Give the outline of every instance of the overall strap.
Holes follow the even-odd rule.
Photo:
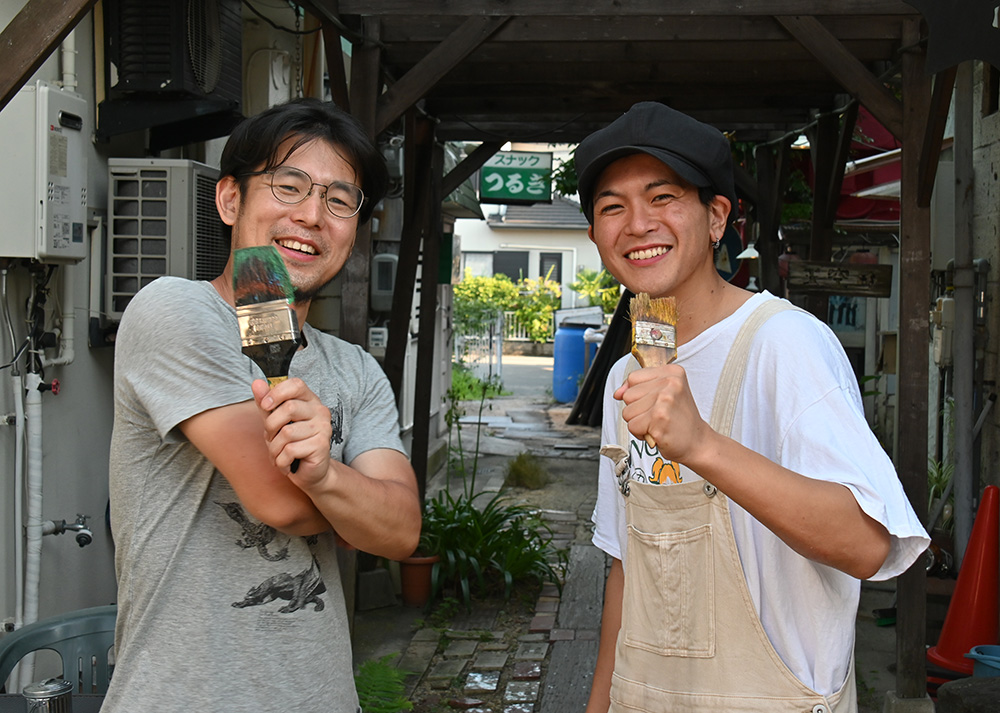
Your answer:
[[[710,425],[717,432],[728,437],[732,428],[737,402],[739,398],[745,373],[751,345],[758,330],[768,319],[778,313],[790,309],[800,309],[784,300],[778,299],[769,299],[755,309],[740,328],[724,364],[716,391],[711,412]]]

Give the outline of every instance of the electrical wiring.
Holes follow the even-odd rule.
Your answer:
[[[14,367],[20,358],[28,348],[30,344],[30,340],[25,339],[17,350],[12,360],[5,364],[0,365],[0,370]]]
[[[242,0],[244,5],[254,14],[275,29],[280,31],[295,35],[304,35],[313,34],[320,31],[322,27],[315,28],[310,30],[296,30],[279,25],[267,17],[259,11],[247,0]]]

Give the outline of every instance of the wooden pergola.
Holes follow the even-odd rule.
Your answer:
[[[659,100],[721,129],[737,141],[765,144],[756,155],[756,174],[740,170],[737,191],[756,214],[762,267],[777,262],[777,224],[786,179],[788,146],[803,129],[810,135],[816,179],[809,259],[831,259],[833,217],[858,105],[862,105],[902,143],[898,364],[898,473],[921,520],[926,507],[929,262],[929,204],[955,73],[953,67],[931,77],[924,72],[927,30],[920,13],[902,0],[546,0],[303,0],[304,7],[322,23],[332,95],[376,136],[388,131],[405,137],[405,215],[385,370],[399,394],[417,264],[437,265],[441,235],[441,201],[507,141],[575,143],[641,100]],[[0,107],[10,98],[90,7],[94,0],[31,0],[3,32],[4,63],[0,63]],[[920,562],[898,580],[898,696],[909,699],[925,696],[925,575]],[[363,232],[343,273],[342,338],[364,345],[366,336],[371,235]],[[427,278],[420,293],[420,327],[415,402],[416,413],[429,413],[436,284]],[[483,142],[466,160],[443,177],[443,141]],[[412,460],[422,479],[427,478],[428,418],[415,419]],[[762,271],[762,286],[776,291],[776,275]],[[341,49],[342,37],[353,45],[348,70]]]

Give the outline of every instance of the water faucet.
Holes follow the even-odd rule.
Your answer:
[[[44,521],[42,528],[42,535],[58,535],[62,534],[68,530],[76,531],[76,542],[81,548],[90,544],[93,540],[93,533],[87,525],[87,521],[90,516],[78,514],[74,523],[67,523],[66,520],[52,521]]]

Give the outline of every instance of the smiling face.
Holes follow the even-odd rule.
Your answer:
[[[617,279],[634,292],[647,292],[654,298],[672,295],[683,301],[716,288],[721,280],[715,268],[712,243],[722,237],[730,201],[717,195],[708,206],[701,202],[697,188],[683,179],[661,161],[645,153],[636,153],[617,160],[605,169],[595,185],[593,224],[587,232],[598,248],[604,265]]]
[[[236,177],[228,176],[220,181],[217,187],[217,206],[223,221],[232,227],[232,249],[270,245],[276,247],[286,266],[297,295],[296,306],[305,308],[318,291],[337,275],[349,256],[356,237],[358,216],[346,219],[335,217],[325,205],[326,197],[322,186],[313,186],[313,193],[297,205],[280,202],[272,192],[269,174],[247,177],[245,193],[241,194]],[[335,147],[323,140],[312,140],[299,147],[280,164],[306,172],[316,184],[328,185],[335,181],[359,185],[360,179],[353,167]],[[232,303],[232,254],[225,270],[215,283],[221,294]],[[277,155],[282,157],[295,142],[291,137],[280,146]]]

